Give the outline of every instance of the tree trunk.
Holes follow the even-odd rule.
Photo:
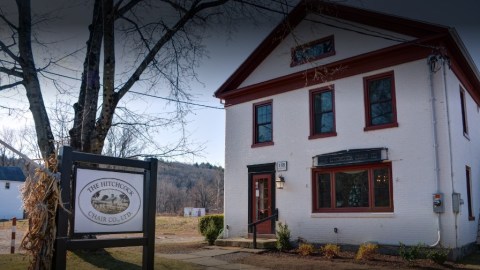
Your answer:
[[[96,114],[97,110],[100,85],[99,69],[100,63],[101,49],[103,34],[103,25],[102,0],[96,0],[94,5],[92,21],[89,27],[90,34],[87,43],[87,52],[84,62],[84,66],[78,101],[74,105],[75,114],[73,127],[70,131],[70,145],[76,150],[86,152],[91,152],[90,146],[91,138],[95,125]]]
[[[31,6],[29,0],[17,0],[17,4],[19,12],[19,26],[18,37],[20,58],[19,62],[23,71],[23,82],[29,102],[35,126],[38,144],[43,158],[47,159],[50,155],[55,153],[55,144],[54,139],[46,109],[44,104],[39,81],[32,51],[31,42]]]
[[[111,127],[112,122],[115,109],[118,103],[118,99],[115,90],[115,50],[114,27],[114,21],[115,19],[113,7],[113,0],[103,0],[103,21],[104,41],[103,90],[103,102],[100,116],[92,133],[90,144],[90,152],[97,154],[101,154],[104,144],[105,139]]]

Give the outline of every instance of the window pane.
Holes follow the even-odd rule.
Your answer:
[[[391,93],[391,82],[390,78],[383,78],[385,79],[374,80],[370,81],[369,86],[369,94],[370,102],[373,103],[380,102],[393,99],[392,98]]]
[[[334,131],[334,124],[333,101],[333,95],[332,91],[325,91],[327,92],[322,92],[314,95],[314,134],[323,133],[328,133]]]
[[[270,124],[263,124],[265,125],[260,125],[258,126],[257,137],[257,142],[259,143],[272,141],[272,125]]]
[[[367,170],[362,170],[358,171],[342,172],[335,173],[335,199],[337,208],[367,207],[369,206],[368,199],[369,196],[368,191],[368,174]]]
[[[260,106],[256,108],[257,110],[257,124],[271,123],[271,105],[267,105],[265,106]]]
[[[387,101],[387,102],[378,103],[374,104],[371,105],[371,119],[372,125],[377,125],[391,123],[393,122],[393,115],[392,110],[391,101]]]
[[[333,112],[329,112],[331,113],[323,113],[320,118],[319,116],[318,123],[316,123],[316,128],[315,132],[318,133],[324,133],[333,132]]]
[[[318,174],[317,177],[317,208],[331,208],[331,191],[330,174],[328,173],[326,174]]]
[[[390,175],[389,170],[386,168],[382,168],[380,169],[375,169],[374,172],[374,177],[373,181],[374,187],[374,201],[375,207],[389,207],[390,205],[390,178],[389,180]]]
[[[371,125],[379,125],[391,123],[393,122],[394,118],[392,106],[392,91],[391,78],[382,78],[384,79],[371,80],[368,84],[368,96],[369,100]]]

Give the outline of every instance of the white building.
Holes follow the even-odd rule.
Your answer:
[[[332,243],[359,245],[370,240],[385,245],[397,245],[401,242],[411,246],[420,243],[453,248],[455,257],[476,245],[480,200],[480,75],[454,29],[345,6],[325,3],[313,7],[302,1],[214,94],[225,103],[226,113],[225,201],[226,237],[246,236],[251,230],[248,224],[271,215],[278,209],[280,221],[288,224],[294,241],[298,236],[315,243]],[[275,234],[275,222],[266,222],[258,227],[258,233]],[[275,189],[275,179],[281,176],[285,179],[284,189]]]
[[[15,217],[19,219],[23,218],[23,214],[22,201],[21,197],[20,186],[25,182],[25,176],[22,171],[19,167],[0,167],[0,220],[6,219],[7,220],[11,219]]]

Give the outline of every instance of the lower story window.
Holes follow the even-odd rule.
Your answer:
[[[393,208],[391,166],[390,162],[389,163],[376,164],[355,166],[314,169],[312,174],[313,208],[313,212],[392,212]]]

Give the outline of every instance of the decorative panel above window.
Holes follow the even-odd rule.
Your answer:
[[[391,165],[390,163],[376,164],[318,169],[314,169],[312,175],[312,196],[313,200],[312,211],[315,212],[393,212],[393,207]]]
[[[253,138],[253,143],[252,147],[271,145],[273,144],[273,136],[272,113],[272,101],[270,100],[268,101],[254,104],[254,112],[253,119],[254,117]]]
[[[336,136],[335,127],[335,113],[334,94],[334,90],[333,86],[327,87],[310,91],[310,135],[309,139],[322,138],[320,137]]]
[[[326,57],[330,56],[335,54],[334,39],[333,35],[314,41],[292,48],[291,52],[292,56],[291,65],[292,67],[298,65],[317,60]]]
[[[365,130],[369,130],[393,127],[398,127],[396,109],[394,74],[392,70],[391,72],[376,75],[364,78],[364,90],[366,122]]]

